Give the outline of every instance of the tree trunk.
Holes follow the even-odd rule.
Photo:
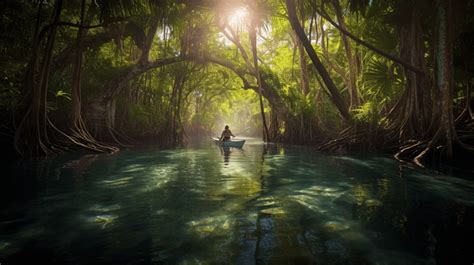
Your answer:
[[[453,47],[454,41],[453,4],[451,0],[436,0],[436,19],[437,23],[436,32],[436,65],[435,69],[436,79],[436,85],[440,95],[441,107],[441,129],[446,141],[446,153],[448,157],[451,157],[453,152],[452,146],[452,142],[456,137],[456,132],[454,126],[452,94],[454,84],[453,71]]]
[[[398,63],[406,68],[411,70],[420,74],[425,74],[423,71],[404,61],[382,50],[367,42],[362,40],[343,28],[338,24],[336,23],[326,14],[317,9],[317,7],[313,4],[314,11],[317,13],[331,24],[341,32],[359,44],[364,46],[378,54],[386,58]]]
[[[294,37],[298,51],[299,57],[300,70],[301,78],[300,84],[301,88],[301,91],[304,96],[306,96],[309,94],[310,90],[309,75],[307,63],[307,57],[305,52],[304,47],[295,32],[295,37]],[[303,30],[305,27],[305,17],[303,7],[301,4],[300,8],[301,23]],[[311,29],[310,32],[311,34]]]
[[[168,112],[168,140],[166,141],[168,146],[175,146],[181,144],[183,139],[182,138],[181,114],[181,108],[182,90],[184,85],[185,79],[185,74],[181,73],[178,71],[175,75],[174,82],[170,99],[170,104]]]
[[[272,109],[277,112],[278,116],[282,119],[286,121],[292,119],[291,114],[287,106],[284,101],[279,95],[276,90],[265,81],[265,78],[261,78],[261,82],[262,88],[261,92],[263,97],[268,101]],[[260,91],[258,87],[251,86],[248,80],[246,79],[245,74],[247,74],[246,69],[239,68],[231,62],[223,59],[209,56],[205,56],[201,58],[188,58],[191,60],[200,61],[217,64],[227,68],[233,71],[242,80],[244,89],[253,89],[257,94]],[[255,75],[254,74],[253,70],[251,74]]]
[[[285,0],[287,8],[290,23],[297,34],[313,64],[321,77],[327,88],[331,96],[331,99],[337,108],[342,117],[346,121],[350,121],[351,119],[348,109],[341,94],[335,85],[329,74],[317,55],[300,24],[296,14],[296,10],[294,0]]]
[[[152,46],[154,38],[155,37],[159,22],[158,19],[154,19],[150,27],[146,37],[145,40],[142,51],[141,56],[139,60],[140,63],[145,64],[149,62],[149,56],[150,50]]]
[[[430,89],[428,85],[426,76],[417,73],[404,68],[404,71],[406,79],[405,90],[400,102],[397,106],[396,112],[397,116],[393,119],[395,123],[399,123],[400,131],[399,135],[401,143],[405,140],[422,136],[430,131],[428,127],[431,117],[434,111],[429,103]],[[425,56],[424,42],[422,32],[421,17],[417,14],[420,12],[415,2],[414,6],[410,6],[411,10],[409,12],[408,19],[399,28],[399,51],[401,59],[408,62],[421,70],[426,71]]]
[[[349,68],[349,77],[348,90],[350,98],[349,109],[350,110],[359,106],[360,104],[360,100],[358,95],[356,83],[357,79],[357,62],[355,57],[353,54],[352,48],[348,39],[346,35],[340,32],[346,55]],[[346,30],[346,26],[340,5],[338,0],[333,0],[332,3],[334,7],[338,22],[342,29]]]
[[[309,74],[308,70],[306,54],[303,46],[301,42],[297,36],[296,36],[295,40],[296,40],[298,52],[299,52],[299,58],[301,73],[301,90],[302,94],[306,96],[308,95],[310,91],[309,78]]]
[[[48,36],[42,62],[38,66],[38,61],[40,57],[41,36],[35,36],[36,43],[34,45],[31,63],[29,66],[27,81],[25,84],[24,94],[32,96],[27,98],[26,104],[30,106],[26,111],[15,133],[15,146],[18,152],[23,155],[27,152],[31,155],[35,155],[48,154],[52,152],[47,133],[47,93],[51,62],[57,27],[62,9],[63,0],[58,0],[55,5],[53,20],[52,24],[48,26]],[[38,17],[41,11],[42,3],[41,1],[38,12]],[[36,21],[39,22],[39,17]]]
[[[43,0],[38,3],[38,7],[36,19],[32,50],[31,52],[32,56],[27,67],[27,71],[25,81],[25,85],[22,92],[24,96],[25,106],[25,110],[22,118],[15,132],[15,149],[19,154],[23,155],[23,148],[31,148],[35,150],[29,150],[35,153],[39,153],[39,145],[35,143],[35,139],[40,139],[40,131],[39,126],[34,127],[33,121],[35,120],[39,121],[40,90],[38,90],[36,79],[39,61],[41,39],[39,37],[39,29],[41,22],[41,18],[44,0]]]
[[[265,142],[269,142],[270,140],[270,136],[269,131],[267,125],[264,109],[264,105],[262,97],[262,82],[260,73],[258,65],[257,49],[256,38],[256,26],[254,22],[255,21],[252,21],[250,27],[250,36],[253,59],[253,61],[258,87],[258,91],[260,107],[262,119],[264,137],[263,137]]]
[[[81,3],[80,26],[78,30],[76,41],[76,53],[74,62],[73,77],[71,94],[72,108],[71,118],[73,126],[74,127],[78,126],[80,122],[81,116],[81,84],[82,62],[82,51],[83,37],[86,33],[84,29],[82,28],[84,24],[85,0],[82,0]]]

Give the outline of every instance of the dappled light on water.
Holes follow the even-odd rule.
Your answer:
[[[28,256],[58,264],[66,262],[89,263],[99,259],[107,263],[228,264],[375,264],[419,264],[435,258],[429,250],[434,248],[448,258],[453,248],[466,250],[472,234],[473,194],[474,183],[470,179],[456,178],[431,171],[407,168],[385,156],[377,155],[331,155],[318,153],[308,148],[267,144],[249,138],[243,149],[223,149],[211,143],[204,143],[191,147],[172,150],[130,150],[111,155],[73,158],[61,156],[29,166],[36,172],[42,172],[35,190],[36,196],[27,200],[12,200],[2,211],[0,226],[0,249],[2,261],[23,261],[21,257]],[[50,259],[33,250],[39,247],[55,259]],[[450,233],[459,227],[464,227],[465,234]],[[24,167],[19,167],[16,174],[23,174]],[[76,164],[85,165],[79,170],[74,169]]]

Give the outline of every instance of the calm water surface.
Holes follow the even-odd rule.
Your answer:
[[[472,264],[474,260],[474,180],[469,173],[448,175],[429,170],[409,168],[384,155],[327,155],[305,147],[268,145],[250,139],[243,149],[224,150],[209,143],[173,150],[130,150],[111,155],[63,155],[44,161],[25,161],[2,166],[5,170],[0,182],[2,205],[0,212],[0,261],[2,265],[19,264],[321,264]]]

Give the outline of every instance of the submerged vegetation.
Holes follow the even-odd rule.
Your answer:
[[[2,133],[22,156],[48,155],[68,151],[114,152],[123,147],[150,143],[169,147],[184,144],[191,136],[208,136],[220,130],[224,123],[230,123],[235,133],[250,127],[249,133],[263,136],[266,141],[314,145],[323,150],[380,150],[393,152],[398,159],[412,160],[421,165],[427,161],[472,155],[474,149],[473,78],[474,3],[469,1],[431,0],[414,1],[350,0],[240,0],[224,1],[200,0],[186,1],[153,0],[85,1],[6,0],[1,2],[1,93]]]

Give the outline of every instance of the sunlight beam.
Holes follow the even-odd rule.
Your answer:
[[[236,8],[233,12],[231,12],[227,18],[227,22],[229,26],[233,28],[234,30],[241,29],[242,27],[246,22],[249,18],[249,13],[247,9],[243,7],[238,7],[240,8]]]

